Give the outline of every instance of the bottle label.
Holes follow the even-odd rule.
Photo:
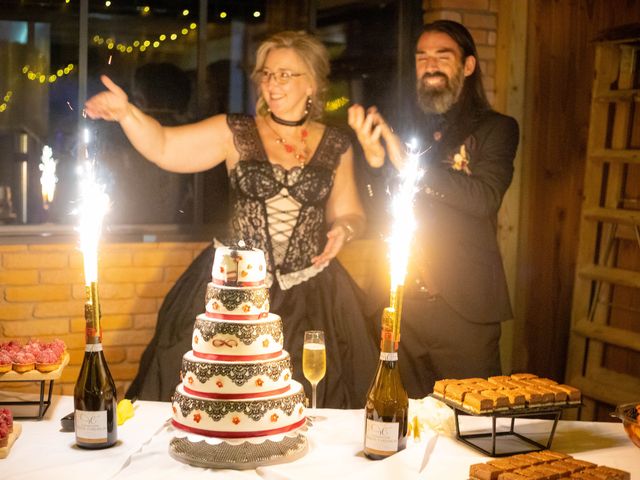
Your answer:
[[[381,422],[368,419],[366,421],[365,448],[374,454],[383,455],[389,455],[398,451],[399,433],[400,426],[398,422]]]
[[[94,344],[86,344],[85,347],[85,352],[99,352],[103,350],[102,344],[101,343],[98,343]]]
[[[380,360],[383,361],[397,361],[398,359],[398,353],[396,352],[387,352],[381,351],[380,356]]]
[[[107,411],[89,411],[75,410],[75,415],[74,419],[75,431],[77,440],[86,443],[104,443],[108,441],[107,420]]]

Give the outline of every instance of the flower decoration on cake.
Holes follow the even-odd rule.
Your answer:
[[[196,423],[198,423],[200,422],[202,418],[200,414],[201,413],[196,413],[193,418]]]
[[[264,339],[262,344],[264,348],[268,348],[270,341],[269,343],[269,339]]]
[[[277,422],[279,418],[279,416],[275,413],[273,413],[270,418],[271,422]]]
[[[257,378],[255,383],[258,387],[262,387],[264,383],[262,379],[261,378]]]
[[[197,343],[198,345],[199,341],[197,334],[195,337],[194,335],[194,340],[193,340],[196,345]]]
[[[189,384],[193,384],[194,380],[193,381],[193,377],[189,376],[188,375],[187,381]]]
[[[248,313],[251,309],[251,307],[250,306],[245,304],[244,306],[243,304],[242,310],[246,313]]]
[[[217,380],[216,382],[216,386],[219,388],[223,388],[224,385],[222,381],[221,380]]]
[[[232,419],[232,423],[236,425],[238,425],[240,422],[240,418],[238,416],[234,416]]]
[[[241,273],[241,277],[246,277],[248,274],[248,272],[244,270]]]
[[[212,304],[212,308],[215,310],[219,310],[219,304],[217,302],[213,302]]]
[[[288,381],[290,377],[291,376],[287,373],[286,375],[285,373],[284,380],[287,381]]]

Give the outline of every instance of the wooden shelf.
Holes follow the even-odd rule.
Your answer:
[[[615,268],[598,266],[591,264],[579,268],[578,272],[581,277],[598,281],[624,286],[636,288],[640,288],[640,272]]]
[[[636,149],[599,149],[594,151],[588,155],[589,160],[593,161],[604,162],[621,163],[640,164],[640,150]]]
[[[610,90],[599,94],[593,97],[594,100],[600,102],[606,102],[625,101],[629,102],[636,101],[640,101],[640,89],[626,89],[624,90]]]
[[[630,210],[607,208],[592,208],[583,210],[583,217],[586,219],[596,221],[619,224],[633,226],[640,225],[640,210]]]
[[[585,318],[578,321],[573,328],[573,332],[584,337],[600,341],[609,344],[624,348],[635,350],[640,343],[640,333],[631,332],[631,331],[614,327],[594,323]],[[637,395],[640,397],[640,393]]]
[[[588,377],[582,375],[571,377],[567,382],[581,390],[584,396],[600,401],[613,406],[620,404],[637,401],[640,390],[640,381],[635,377],[618,373],[607,369],[598,369],[598,371],[590,372]]]

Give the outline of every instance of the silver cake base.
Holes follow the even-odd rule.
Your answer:
[[[225,442],[213,445],[204,441],[192,442],[185,437],[181,438],[176,437],[171,440],[169,447],[170,456],[177,460],[197,467],[241,470],[254,469],[260,466],[264,466],[291,462],[304,456],[308,450],[308,445],[306,437],[302,432],[294,436],[286,436],[281,440],[277,441],[267,440],[257,444],[246,442],[239,444],[232,444]]]

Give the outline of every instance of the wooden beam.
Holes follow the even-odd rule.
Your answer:
[[[593,265],[586,265],[578,269],[578,273],[581,277],[628,287],[640,288],[640,272],[609,267],[605,267],[591,264]]]
[[[625,329],[617,328],[593,323],[585,318],[578,321],[573,329],[576,334],[590,339],[594,339],[605,343],[632,350],[636,350],[640,344],[640,333],[633,332]]]

